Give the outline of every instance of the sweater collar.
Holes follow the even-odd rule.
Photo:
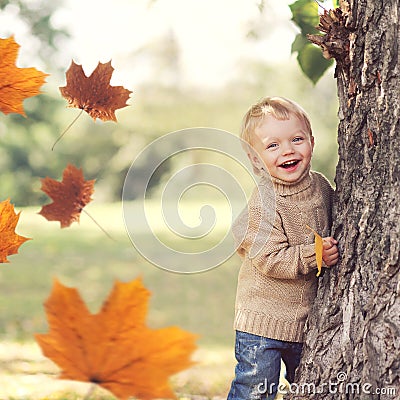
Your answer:
[[[267,171],[263,174],[263,178],[271,180],[273,184],[275,190],[278,195],[284,196],[288,196],[299,193],[303,191],[311,186],[311,181],[312,179],[310,173],[311,166],[309,166],[303,173],[299,178],[299,179],[293,182],[289,182],[270,176]]]

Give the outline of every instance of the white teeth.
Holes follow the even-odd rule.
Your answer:
[[[289,166],[293,165],[297,163],[297,161],[289,161],[282,164],[284,166]]]

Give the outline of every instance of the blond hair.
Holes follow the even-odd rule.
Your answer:
[[[297,117],[302,122],[303,122],[307,132],[312,138],[312,130],[310,120],[303,108],[296,103],[288,99],[281,97],[266,97],[250,107],[243,118],[240,138],[249,144],[252,144],[252,140],[255,130],[262,122],[265,117],[270,115],[279,120],[288,120],[292,114]]]

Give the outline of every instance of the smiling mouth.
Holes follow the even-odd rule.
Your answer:
[[[300,161],[298,160],[290,160],[292,161],[288,161],[280,165],[280,167],[283,167],[281,168],[287,169],[295,167]]]

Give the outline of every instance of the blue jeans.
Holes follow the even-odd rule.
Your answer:
[[[295,371],[300,362],[302,347],[302,343],[289,342],[272,339],[240,331],[236,331],[235,355],[238,362],[235,371],[235,376],[227,400],[270,400],[274,399],[278,389],[281,364],[281,358],[286,366],[286,379],[291,383],[293,383]]]

